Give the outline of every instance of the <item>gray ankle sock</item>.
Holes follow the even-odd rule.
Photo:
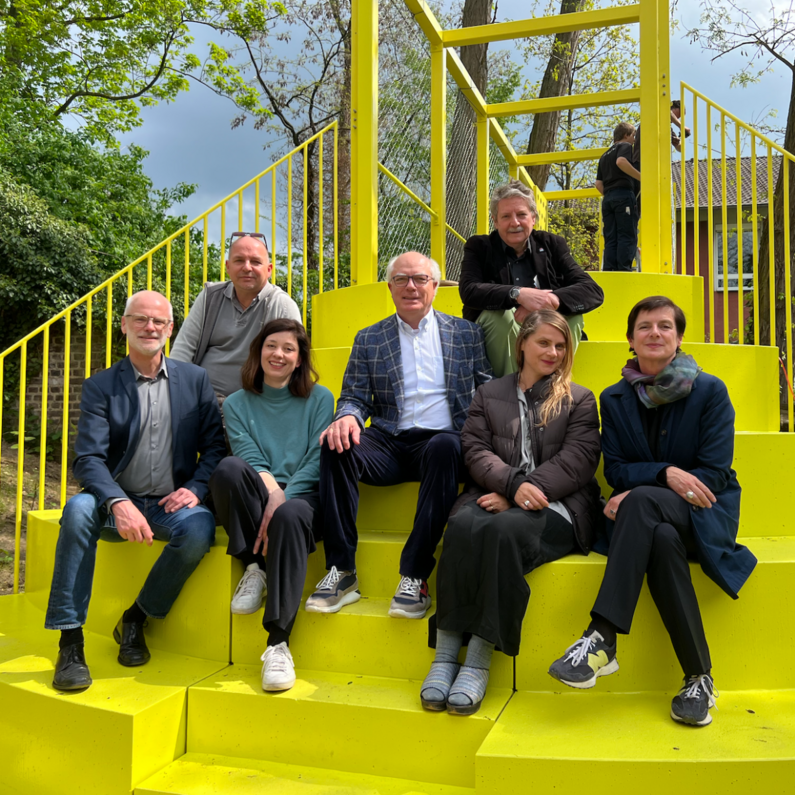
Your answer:
[[[489,677],[489,671],[494,645],[477,636],[473,636],[469,644],[466,660],[450,690],[447,701],[451,705],[461,707],[473,705],[481,701],[484,697]]]
[[[444,665],[433,665],[431,671],[426,678],[421,689],[421,698],[429,702],[442,704],[446,701],[449,690],[459,670],[458,661],[458,654],[462,645],[463,633],[451,632],[437,629],[436,655],[433,663],[444,663]]]

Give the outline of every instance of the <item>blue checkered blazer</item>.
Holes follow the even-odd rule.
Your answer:
[[[344,376],[335,419],[345,415],[354,415],[363,427],[369,417],[373,426],[393,435],[397,433],[397,427],[404,400],[404,388],[402,362],[397,315],[393,315],[358,332],[356,336]],[[460,431],[466,419],[469,407],[477,387],[491,379],[492,373],[486,354],[482,329],[474,323],[436,311],[436,318],[439,330],[448,397],[454,428]]]

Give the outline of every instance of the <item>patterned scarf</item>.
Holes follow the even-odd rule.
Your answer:
[[[680,352],[674,358],[658,375],[646,375],[641,372],[637,358],[628,360],[626,365],[622,369],[622,375],[625,380],[634,387],[641,402],[648,408],[652,408],[677,401],[689,395],[693,384],[699,373],[700,369],[692,356]]]

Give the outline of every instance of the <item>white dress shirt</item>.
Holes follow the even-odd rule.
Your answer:
[[[413,329],[398,316],[398,322],[404,385],[404,403],[397,430],[416,428],[443,430],[453,429],[452,415],[447,398],[447,390],[439,330],[434,309],[420,321],[418,330]]]

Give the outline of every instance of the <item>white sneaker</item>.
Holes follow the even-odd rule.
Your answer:
[[[231,614],[247,615],[257,612],[262,605],[263,599],[267,592],[266,575],[260,568],[257,563],[252,563],[247,568],[236,589],[231,602]]]
[[[263,662],[262,673],[262,686],[264,691],[280,691],[289,689],[294,685],[296,678],[293,659],[287,643],[283,642],[277,645],[267,647],[261,658]]]

